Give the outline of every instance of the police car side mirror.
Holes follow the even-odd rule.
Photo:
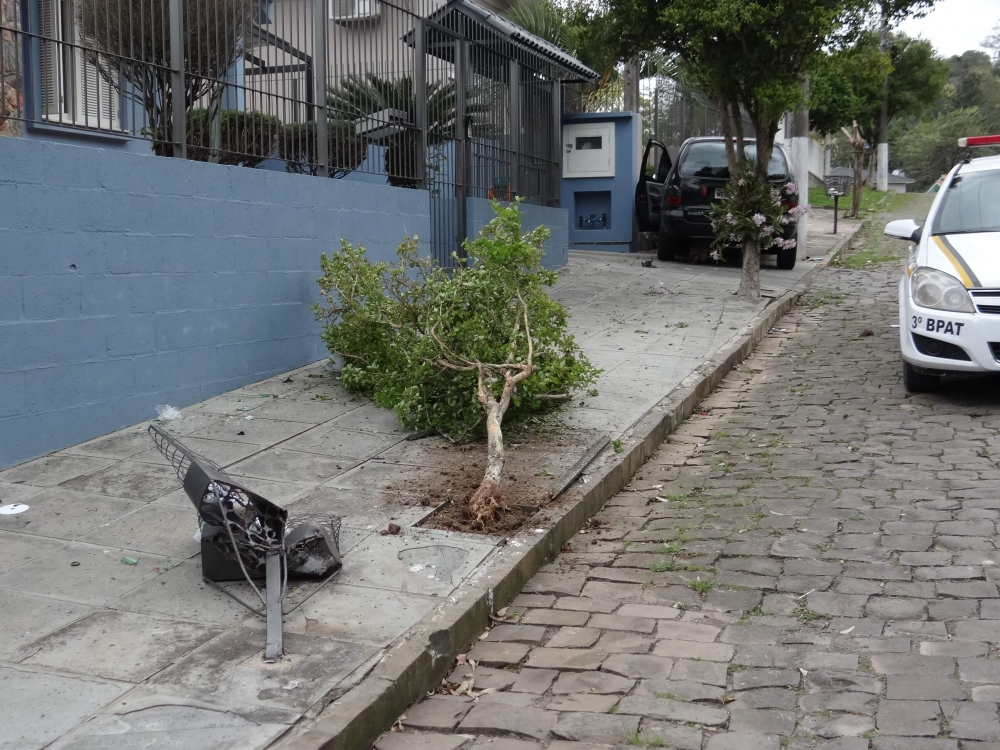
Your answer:
[[[898,220],[888,223],[885,228],[886,235],[914,242],[918,242],[921,235],[921,227],[912,220]]]

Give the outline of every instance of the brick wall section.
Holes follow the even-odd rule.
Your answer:
[[[421,191],[192,162],[85,147],[0,137],[0,468],[85,440],[153,416],[155,404],[187,405],[238,386],[321,358],[326,354],[309,307],[317,298],[320,253],[336,248],[340,237],[366,245],[374,259],[388,259],[406,233],[429,239],[428,193]]]

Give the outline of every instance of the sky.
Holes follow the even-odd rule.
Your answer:
[[[930,41],[941,56],[948,57],[960,54],[969,49],[981,49],[980,45],[1000,19],[1000,0],[937,0],[933,9],[925,18],[905,20],[899,28],[908,35],[922,37]]]

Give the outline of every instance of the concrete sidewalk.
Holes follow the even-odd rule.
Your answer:
[[[433,438],[410,442],[392,414],[349,394],[318,363],[186,408],[170,430],[263,495],[295,511],[334,513],[343,517],[344,572],[285,619],[287,658],[272,666],[262,663],[263,622],[202,582],[194,513],[176,478],[146,436],[145,423],[0,473],[0,503],[26,503],[30,510],[0,520],[0,748],[132,748],[155,741],[168,748],[266,747],[295,724],[314,716],[363,678],[389,649],[407,640],[407,632],[476,582],[488,562],[531,546],[533,523],[509,540],[419,527],[438,502],[467,493],[482,460],[481,448],[459,450]],[[656,262],[657,268],[640,267],[646,256],[574,253],[554,292],[573,312],[572,324],[586,353],[604,370],[596,395],[574,403],[557,419],[565,426],[512,450],[508,473],[516,497],[542,498],[599,435],[620,436],[667,393],[729,341],[767,305],[737,302],[738,267]],[[797,283],[815,264],[805,260],[792,272],[763,269],[762,282],[774,296]],[[820,257],[853,226],[843,221],[840,238],[826,234],[816,220],[807,255]],[[291,587],[292,602],[314,593],[311,583]],[[391,520],[404,528],[398,537],[378,534]],[[661,281],[667,294],[647,293]],[[423,505],[433,485],[436,503]]]
[[[761,271],[762,301],[752,304],[735,298],[741,271],[739,264],[659,262],[654,255],[571,251],[570,262],[560,273],[553,295],[571,309],[570,327],[592,362],[606,371],[597,385],[599,396],[571,404],[563,413],[567,425],[599,428],[618,435],[653,406],[702,363],[734,337],[771,300],[796,285],[838,242],[857,228],[861,222],[841,219],[838,223],[838,235],[832,235],[832,212],[817,210],[811,213],[808,246],[792,271],[776,270],[774,256],[764,256]],[[652,260],[654,268],[642,268],[641,261]]]

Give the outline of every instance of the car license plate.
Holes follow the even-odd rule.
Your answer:
[[[723,197],[724,188],[716,188],[715,191],[715,198],[718,199],[722,199]]]

